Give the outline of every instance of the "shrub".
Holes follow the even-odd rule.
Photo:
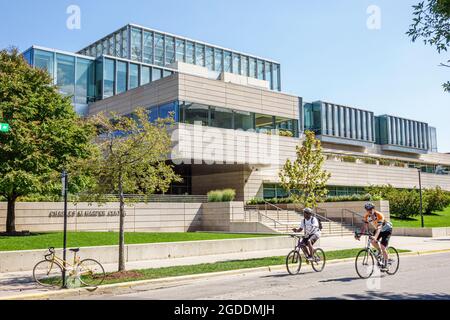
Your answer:
[[[436,188],[430,189],[426,189],[423,193],[424,202],[426,203],[426,208],[424,205],[424,214],[431,214],[434,212],[441,211],[450,205],[450,197],[449,193],[443,190],[438,186]]]
[[[232,189],[224,189],[222,193],[222,202],[229,202],[234,201],[234,200],[236,196],[236,191]]]
[[[380,159],[379,162],[380,165],[385,166],[391,166],[392,162],[390,160],[384,159]]]
[[[279,136],[289,137],[293,137],[294,136],[292,132],[287,130],[280,130],[279,132]]]
[[[210,191],[208,194],[208,202],[229,202],[234,200],[236,195],[236,194],[235,190],[231,189],[226,189],[224,190],[218,190]]]
[[[377,164],[377,160],[373,158],[362,158],[363,163],[368,164],[376,165]]]
[[[357,158],[352,156],[343,156],[342,158],[343,162],[354,163],[358,162],[357,161]]]

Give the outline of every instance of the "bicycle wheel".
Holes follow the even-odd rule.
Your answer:
[[[291,275],[295,275],[299,274],[301,268],[302,262],[301,256],[299,252],[295,250],[294,250],[289,253],[289,254],[286,259],[286,264],[287,270]]]
[[[398,252],[394,247],[388,247],[387,250],[389,258],[388,261],[388,266],[387,264],[388,270],[385,272],[390,275],[394,275],[398,272],[400,264],[400,260]]]
[[[322,249],[318,248],[319,249],[316,249],[314,253],[313,260],[311,263],[312,264],[312,268],[317,272],[322,272],[326,264],[326,258],[325,253]]]
[[[40,285],[46,287],[62,287],[63,278],[62,277],[62,269],[60,265],[54,262],[46,260],[43,260],[35,265],[33,272],[33,279]]]
[[[359,252],[356,258],[355,263],[356,271],[359,277],[363,279],[367,279],[371,277],[374,271],[374,258],[372,254],[369,250],[365,249]]]
[[[85,259],[80,262],[78,266],[78,275],[80,280],[84,285],[92,287],[96,287],[102,284],[106,276],[103,266],[97,261],[93,259]]]

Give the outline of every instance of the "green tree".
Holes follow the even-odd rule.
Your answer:
[[[282,187],[290,193],[295,203],[300,203],[307,207],[316,208],[318,203],[324,199],[328,192],[326,185],[331,175],[327,171],[323,170],[323,165],[326,159],[322,151],[321,142],[315,138],[314,132],[310,131],[305,132],[306,137],[301,147],[297,145],[296,158],[293,162],[288,159],[279,174]]]
[[[92,147],[93,128],[76,114],[69,97],[63,97],[54,85],[52,79],[47,72],[30,67],[23,58],[17,49],[0,50],[0,116],[3,122],[7,122],[11,128],[9,133],[0,134],[0,195],[7,200],[7,214],[6,229],[7,233],[12,234],[16,232],[15,218],[15,204],[20,197],[35,194],[54,194],[61,191],[60,173],[63,168],[69,169],[75,169],[77,163],[91,156],[94,151]],[[87,182],[78,171],[71,184],[72,190],[77,190]]]
[[[434,46],[439,53],[446,52],[450,44],[450,0],[427,0],[413,6],[414,11],[413,23],[407,33],[411,38],[414,43],[418,39],[422,39],[426,45]],[[450,92],[450,81],[449,81],[443,85],[445,91]],[[441,63],[441,66],[446,67],[450,67],[450,59],[445,63]]]
[[[166,192],[172,182],[182,180],[175,172],[172,165],[168,164],[167,160],[171,150],[171,141],[167,128],[173,124],[173,119],[159,119],[153,123],[148,121],[149,115],[144,109],[140,108],[131,116],[120,116],[113,114],[109,117],[103,114],[96,115],[92,120],[98,129],[98,138],[97,142],[102,155],[95,161],[91,161],[88,165],[97,178],[96,187],[92,190],[93,194],[103,195],[108,194],[118,194],[120,205],[119,248],[119,271],[125,271],[124,248],[125,244],[124,233],[125,207],[125,194],[141,194],[148,195],[157,192]]]

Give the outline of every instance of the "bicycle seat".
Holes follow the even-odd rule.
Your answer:
[[[69,249],[69,251],[76,253],[78,253],[80,250],[80,248],[72,248],[74,249]]]

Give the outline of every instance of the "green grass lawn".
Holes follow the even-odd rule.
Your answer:
[[[124,273],[122,277],[121,275],[116,273],[109,273],[106,278],[103,284],[109,284],[134,281],[154,279],[187,275],[191,275],[216,272],[264,267],[281,265],[285,265],[286,259],[285,255],[280,257],[272,257],[255,259],[243,260],[241,261],[237,260],[207,264],[202,264],[186,266],[180,266],[151,269],[135,270]],[[345,250],[333,251],[326,252],[326,261],[349,258],[354,258],[361,249],[349,249]],[[410,252],[407,250],[398,250],[399,253],[406,252]]]
[[[424,219],[425,227],[433,227],[431,228],[440,227],[450,227],[450,207],[448,207],[443,211],[434,213],[433,215],[424,215]],[[394,223],[394,227],[400,227],[421,228],[421,220],[420,216],[417,216],[406,220],[399,219],[394,217],[391,217],[392,222]]]
[[[269,235],[255,234],[236,234],[214,233],[125,233],[125,244],[137,244],[192,241],[207,240],[233,239],[242,238],[267,237]],[[0,236],[0,251],[32,250],[35,249],[46,249],[49,247],[61,248],[63,241],[63,233],[42,233],[29,236],[19,237],[14,237]],[[77,232],[79,233],[70,232],[67,237],[68,243],[68,247],[82,247],[97,246],[118,245],[118,233],[108,232],[102,232],[98,233],[90,232]]]

